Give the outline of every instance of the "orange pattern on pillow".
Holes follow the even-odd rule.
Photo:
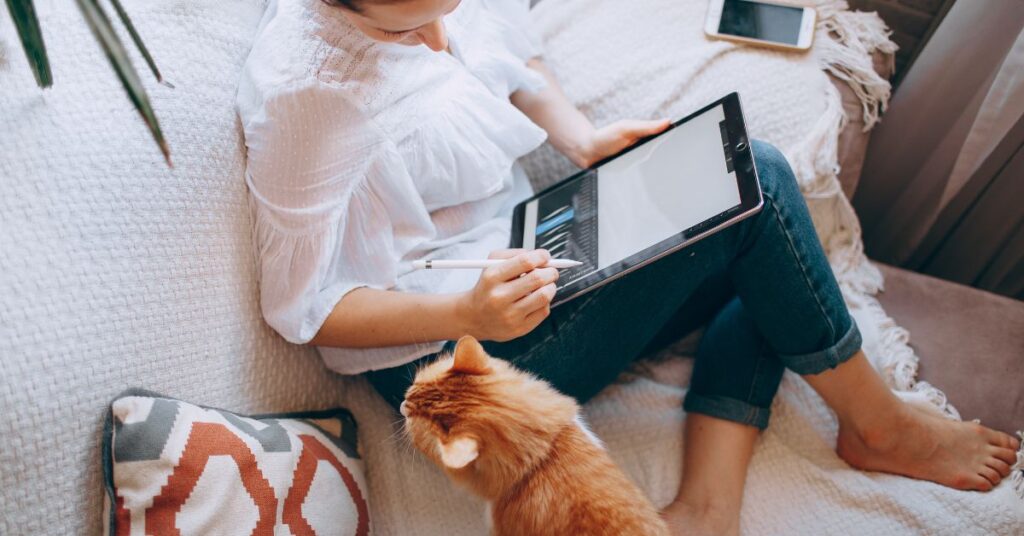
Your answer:
[[[312,484],[318,461],[325,460],[336,469],[355,500],[359,515],[356,536],[366,536],[369,531],[369,517],[367,504],[352,476],[333,454],[311,436],[299,435],[304,447],[295,472],[291,490],[284,503],[282,518],[296,536],[315,536],[315,531],[303,516],[301,509]]]
[[[199,422],[194,424],[179,463],[158,496],[154,498],[152,506],[145,511],[147,533],[156,536],[182,536],[175,524],[176,517],[196,486],[211,456],[220,455],[230,456],[238,467],[244,487],[257,506],[259,513],[259,519],[256,526],[251,532],[252,536],[273,536],[277,502],[270,484],[259,469],[255,456],[240,438],[232,433],[223,425]]]
[[[358,453],[355,421],[347,410],[339,409],[308,413],[252,418],[135,391],[113,401],[107,423],[104,446],[109,535],[120,536],[133,533],[160,536],[218,533],[256,536],[338,534],[349,536],[369,536],[371,527],[362,462]]]

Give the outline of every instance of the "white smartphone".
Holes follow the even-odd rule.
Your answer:
[[[808,50],[813,42],[816,14],[814,9],[780,1],[746,0],[709,0],[709,8],[705,28],[705,32],[709,37],[735,41],[774,48],[793,50]]]

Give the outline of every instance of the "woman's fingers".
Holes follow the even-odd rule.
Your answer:
[[[508,296],[511,300],[516,301],[530,295],[546,285],[552,284],[558,279],[559,275],[558,270],[554,268],[537,268],[523,275],[517,279],[507,283],[508,289]]]
[[[635,143],[642,138],[655,135],[667,129],[672,123],[668,120],[621,120],[610,124],[596,130],[591,137],[590,148],[587,152],[589,156],[576,163],[583,167],[587,167],[600,160],[617,154]]]
[[[527,317],[539,310],[549,308],[557,290],[555,283],[549,283],[535,290],[528,295],[517,302],[516,305]]]
[[[524,251],[520,250],[500,250],[491,253],[490,258],[498,258],[513,255],[482,271],[476,286],[468,294],[473,316],[480,319],[491,333],[487,338],[502,341],[510,340],[529,332],[545,317],[555,290],[553,282],[558,279],[558,270],[554,268],[543,268],[551,259],[550,253],[545,250]],[[531,297],[526,303],[528,307],[523,302],[524,297]],[[550,289],[540,290],[550,284]]]
[[[547,263],[551,258],[549,253],[545,250],[536,250],[531,252],[520,253],[508,259],[504,262],[497,266],[484,270],[481,277],[489,280],[493,283],[499,283],[513,280]]]
[[[549,316],[551,310],[550,306],[546,306],[531,312],[533,313],[528,314],[524,320],[531,330],[541,323],[545,319]]]
[[[663,132],[671,124],[669,120],[626,120],[619,123],[621,131],[625,137],[633,141]]]
[[[517,255],[527,252],[528,250],[520,248],[515,249],[504,249],[492,251],[488,256],[488,259],[506,259],[514,257]]]

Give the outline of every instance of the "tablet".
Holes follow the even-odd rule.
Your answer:
[[[517,205],[513,213],[511,247],[549,250],[554,258],[579,260],[584,264],[561,272],[553,305],[559,305],[697,241],[758,212],[764,203],[744,122],[738,94],[733,93],[672,124],[665,132],[641,141],[621,153],[565,179]]]

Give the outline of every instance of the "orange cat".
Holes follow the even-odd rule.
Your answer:
[[[450,477],[490,502],[494,536],[529,535],[583,535],[650,536],[667,535],[669,530],[639,489],[616,467],[598,440],[584,426],[575,400],[554,390],[549,384],[487,355],[481,345],[470,336],[459,340],[453,356],[441,359],[419,371],[401,407],[413,444],[443,468]]]

